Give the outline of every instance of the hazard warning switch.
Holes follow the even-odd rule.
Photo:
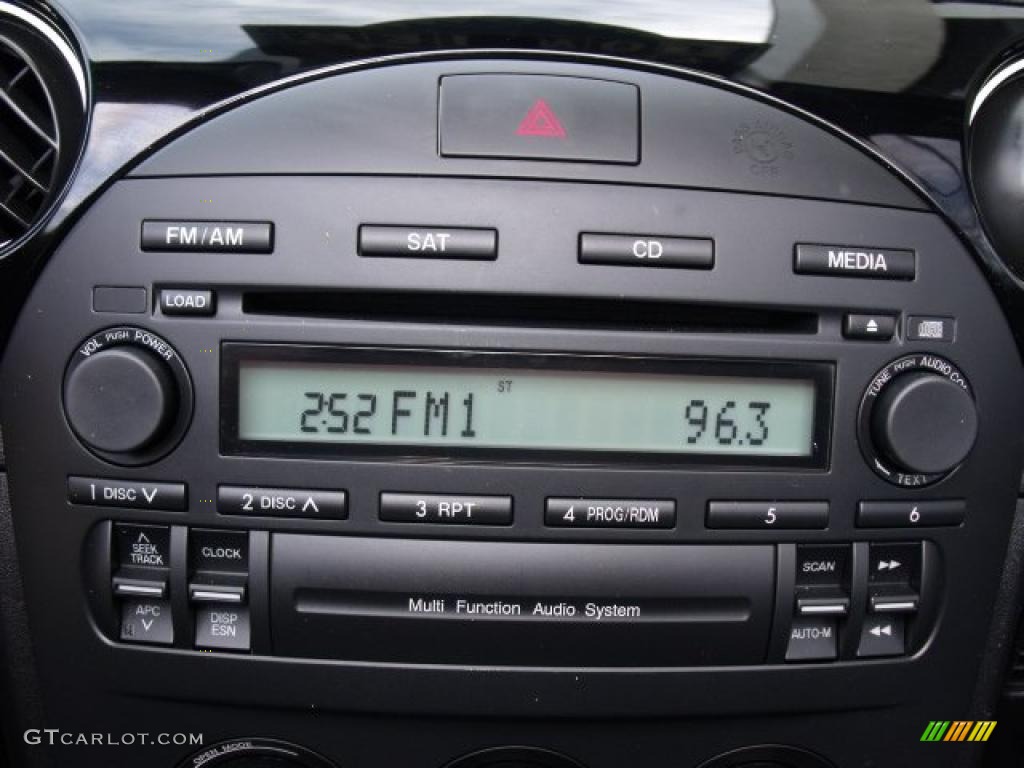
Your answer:
[[[635,164],[640,160],[639,122],[640,96],[638,86],[629,83],[566,76],[505,74],[445,76],[441,79],[439,105],[439,145],[442,156]]]
[[[516,133],[522,136],[532,136],[556,138],[566,138],[565,130],[557,115],[543,99],[538,99],[530,108],[517,128]]]

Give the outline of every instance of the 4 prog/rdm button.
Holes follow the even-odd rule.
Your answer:
[[[676,517],[675,502],[670,500],[635,500],[568,498],[549,498],[546,505],[545,524],[550,527],[589,528],[640,528],[669,529],[675,526]]]
[[[508,496],[485,496],[382,493],[380,499],[380,520],[388,522],[419,523],[450,525],[510,525],[512,521],[512,499]]]
[[[493,260],[497,258],[497,230],[484,228],[427,228],[365,225],[359,227],[358,240],[358,253],[365,257],[399,257],[467,260]]]
[[[913,280],[916,274],[916,253],[911,250],[869,248],[837,245],[797,244],[795,250],[794,271],[799,274],[824,275],[899,280]]]
[[[268,222],[147,220],[142,223],[141,246],[143,251],[186,252],[269,253],[273,251],[273,225]]]
[[[708,504],[706,524],[709,529],[823,529],[828,526],[829,506],[827,502],[790,502],[712,501]]]

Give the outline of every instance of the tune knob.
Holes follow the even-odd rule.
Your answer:
[[[159,457],[176,444],[187,425],[191,407],[191,392],[185,367],[177,353],[165,340],[148,331],[137,328],[116,328],[94,335],[79,347],[65,374],[63,393],[65,413],[69,424],[76,435],[91,451],[116,463],[129,464],[145,463]]]
[[[978,429],[978,414],[972,393],[964,375],[950,361],[922,353],[897,360],[878,373],[868,389],[861,412],[861,445],[876,472],[892,482],[906,486],[921,486],[937,481],[958,467],[969,455],[976,440]]]

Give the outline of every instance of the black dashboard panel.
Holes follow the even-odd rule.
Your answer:
[[[9,636],[31,648],[39,681],[18,679],[19,696],[39,697],[47,717],[15,720],[22,729],[58,728],[65,733],[202,733],[202,742],[20,745],[19,765],[307,765],[860,766],[977,764],[996,688],[980,684],[1006,652],[990,650],[1013,592],[1002,591],[1022,463],[1017,280],[984,237],[959,170],[963,91],[1012,49],[1016,21],[995,15],[976,71],[944,71],[951,50],[981,51],[979,24],[942,3],[913,18],[882,10],[890,35],[914,32],[920,45],[900,58],[893,46],[837,69],[809,48],[803,70],[772,59],[787,50],[788,6],[752,3],[719,42],[669,38],[640,15],[631,30],[574,20],[438,18],[363,24],[334,9],[331,24],[252,4],[239,22],[209,8],[196,12],[202,33],[182,44],[178,22],[134,38],[159,10],[134,4],[115,23],[89,2],[61,7],[92,65],[92,134],[76,179],[44,234],[0,261],[14,314],[0,372],[0,410],[25,615],[11,610]],[[861,19],[822,3],[818,44],[853,39]],[[942,721],[979,738],[963,744],[926,744]]]

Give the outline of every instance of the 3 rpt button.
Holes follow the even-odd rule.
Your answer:
[[[463,525],[510,525],[512,521],[512,498],[507,496],[482,496],[382,493],[380,497],[380,520],[388,522]]]

